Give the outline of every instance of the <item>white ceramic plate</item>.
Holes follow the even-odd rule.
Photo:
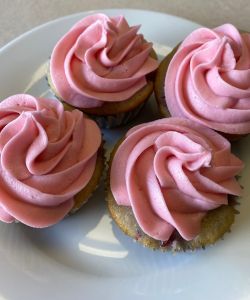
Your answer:
[[[236,145],[235,149],[246,162],[246,167],[241,182],[245,187],[245,192],[240,209],[240,214],[232,228],[232,232],[214,246],[200,251],[176,254],[156,252],[143,248],[121,233],[113,224],[109,218],[105,207],[104,196],[103,184],[88,204],[77,214],[48,229],[39,230],[29,228],[20,224],[0,224],[0,300],[81,299],[165,299],[219,299],[250,300],[250,219],[250,206],[247,195],[250,195],[250,184],[248,184],[250,137]],[[43,95],[50,96],[45,78],[46,62],[56,41],[78,20],[91,12],[86,12],[56,20],[39,27],[23,35],[0,50],[0,100],[14,93],[27,92],[37,96]],[[189,32],[198,27],[198,25],[186,20],[160,13],[137,10],[105,10],[104,12],[110,15],[124,14],[130,24],[143,24],[141,29],[147,40],[172,47],[184,38]],[[105,131],[105,137],[110,147],[121,134],[122,130]],[[149,120],[147,112],[153,109],[153,98],[142,115],[141,121]],[[158,46],[156,51],[163,51]],[[157,117],[155,111],[153,117]]]

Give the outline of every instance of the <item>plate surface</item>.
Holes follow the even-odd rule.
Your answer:
[[[250,218],[250,206],[247,195],[250,195],[250,186],[248,182],[250,138],[246,138],[234,145],[234,150],[247,164],[240,181],[245,188],[241,204],[239,208],[240,212],[230,234],[226,234],[224,240],[209,248],[191,253],[176,254],[156,252],[143,248],[121,233],[110,220],[105,207],[103,183],[89,202],[81,211],[50,228],[40,230],[29,228],[21,224],[0,224],[0,300],[41,299],[103,299],[125,299],[204,299],[240,299],[245,300],[250,299]],[[86,12],[66,17],[50,22],[24,34],[0,50],[0,99],[18,93],[25,92],[38,96],[53,96],[49,93],[45,78],[46,63],[57,40],[78,20],[92,12]],[[131,24],[142,24],[141,30],[147,40],[173,47],[199,25],[183,19],[160,13],[138,10],[102,10],[109,15],[123,14]],[[157,116],[153,97],[137,122],[149,120]],[[124,131],[120,129],[103,132],[109,148]],[[153,110],[153,115],[149,116],[148,112]],[[158,52],[163,50],[156,46]]]

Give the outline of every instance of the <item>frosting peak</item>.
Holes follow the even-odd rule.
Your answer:
[[[57,100],[51,100],[22,94],[10,97],[0,103],[0,156],[1,160],[0,167],[0,220],[7,222],[18,220],[32,227],[44,227],[54,224],[64,217],[72,209],[74,202],[74,197],[89,181],[94,171],[97,152],[101,142],[100,130],[94,122],[86,118],[81,111],[75,110],[71,112],[65,111],[62,104]]]
[[[111,17],[101,14],[97,14],[86,17],[73,26],[69,32],[65,34],[55,47],[52,54],[50,64],[50,74],[52,82],[61,97],[69,103],[77,107],[84,108],[101,106],[106,102],[121,101],[126,100],[132,96],[146,84],[146,78],[145,76],[157,68],[158,64],[156,60],[152,59],[149,55],[152,49],[152,44],[145,42],[142,35],[138,34],[139,26],[130,27],[124,17]]]
[[[165,95],[168,108],[172,116],[179,116],[191,119],[211,128],[219,131],[231,134],[246,134],[250,132],[250,33],[240,33],[232,24],[226,24],[212,30],[207,28],[201,28],[194,31],[183,41],[170,63],[167,72],[165,80]]]
[[[112,194],[119,205],[131,206],[135,217],[139,225],[146,234],[158,240],[168,241],[175,228],[185,240],[190,240],[199,234],[201,222],[206,212],[228,203],[227,194],[237,195],[241,194],[241,189],[234,177],[242,169],[243,165],[241,161],[231,153],[229,142],[217,133],[186,119],[170,118],[155,121],[137,126],[130,130],[116,152],[112,162],[110,177],[110,183]]]

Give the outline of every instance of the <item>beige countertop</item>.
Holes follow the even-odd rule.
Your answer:
[[[59,17],[66,15],[88,10],[93,10],[105,8],[133,8],[159,11],[189,19],[206,26],[213,27],[227,22],[232,23],[241,29],[250,30],[250,4],[249,0],[211,0],[209,1],[195,0],[125,0],[73,0],[0,0],[0,48],[13,39],[26,31],[31,29],[36,26]]]

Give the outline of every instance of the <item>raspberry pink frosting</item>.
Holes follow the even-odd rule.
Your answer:
[[[207,212],[220,206],[228,204],[228,194],[240,195],[241,189],[234,176],[243,168],[243,163],[230,152],[230,143],[219,134],[192,121],[186,119],[172,118],[167,118],[136,126],[130,130],[116,152],[112,162],[110,179],[112,193],[118,205],[130,206],[139,225],[145,233],[157,240],[167,241],[176,229],[185,240],[192,240],[200,233],[201,221]]]
[[[24,94],[18,94],[10,97],[0,103],[0,220],[9,223],[16,220],[33,227],[45,227],[55,224],[65,216],[70,211],[74,204],[74,196],[86,186],[93,174],[95,167],[97,151],[101,143],[101,134],[99,129],[93,121],[85,117],[82,112],[75,110],[71,112],[65,111],[62,104],[57,100],[37,98]]]
[[[245,134],[250,133],[250,33],[241,33],[232,25],[226,24],[214,29],[202,28],[198,29],[193,32],[185,39],[172,59],[168,68],[165,80],[165,95],[168,108],[172,116],[189,118],[221,132],[232,134]]]
[[[75,107],[86,108],[102,106],[106,102],[116,102],[128,99],[147,84],[146,75],[155,70],[158,66],[157,61],[149,56],[152,49],[152,44],[144,41],[143,35],[138,34],[139,26],[130,27],[124,17],[109,17],[103,14],[94,14],[86,17],[74,25],[59,41],[53,50],[50,62],[50,76],[53,84],[60,96],[67,102]]]

